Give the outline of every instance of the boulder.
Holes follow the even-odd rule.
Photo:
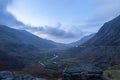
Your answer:
[[[9,78],[9,80],[14,78],[13,73],[9,71],[1,71],[0,74],[0,78],[3,79]]]
[[[98,79],[98,80],[102,78],[103,71],[99,68],[94,65],[90,64],[83,64],[77,65],[79,64],[73,64],[75,65],[70,65],[66,67],[64,71],[63,70],[62,80],[91,80]]]
[[[28,74],[13,74],[12,72],[8,71],[1,71],[0,74],[0,80],[46,80],[46,79],[34,77]]]

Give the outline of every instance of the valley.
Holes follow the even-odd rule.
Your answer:
[[[120,80],[120,4],[120,0],[0,0],[0,80]]]

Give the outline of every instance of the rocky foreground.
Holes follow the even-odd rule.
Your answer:
[[[45,80],[47,79],[37,78],[32,76],[28,74],[16,74],[12,72],[8,71],[1,71],[0,74],[0,80]]]
[[[84,64],[80,65],[76,64],[75,65],[71,65],[67,66],[63,72],[63,76],[62,74],[63,78],[63,80],[107,80],[103,78],[103,70],[99,68],[94,65],[90,64]]]

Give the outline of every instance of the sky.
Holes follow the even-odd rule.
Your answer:
[[[87,35],[94,33],[96,33],[101,27],[104,23],[120,15],[120,4],[119,6],[120,0],[0,0],[0,24],[3,24],[17,29],[21,29],[26,30],[42,38],[43,38],[55,41],[56,42],[64,43],[68,43],[76,41]]]

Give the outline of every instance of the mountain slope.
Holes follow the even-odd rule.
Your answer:
[[[40,38],[26,31],[22,30],[18,30],[14,29],[4,26],[1,25],[0,28],[0,36],[1,40],[0,41],[5,41],[12,42],[16,43],[15,42],[17,43],[30,44],[43,49],[50,49],[55,48],[60,46],[57,45],[59,44],[52,41]]]
[[[77,41],[69,44],[69,46],[73,46],[71,47],[77,46],[84,43],[85,42],[92,38],[95,34],[92,34],[88,35]]]
[[[101,46],[99,45],[104,46],[109,46],[107,45],[111,46],[115,46],[113,45],[118,46],[120,45],[120,16],[118,16],[118,17],[104,24],[97,34],[93,37],[95,38],[93,38],[86,43],[86,45],[94,45],[98,46],[96,45]]]
[[[20,59],[19,59],[16,57],[9,55],[6,53],[0,50],[0,71],[3,70],[7,70],[16,69],[20,69],[24,67],[25,67],[25,66],[24,62]]]
[[[119,60],[120,56],[120,16],[118,16],[118,17],[104,24],[102,27],[95,36],[83,44],[78,46],[79,47],[75,47],[68,50],[71,50],[69,51],[71,54],[72,56],[72,53],[75,53],[74,56],[79,58],[80,62],[91,62],[95,64],[100,66],[100,67],[104,68],[118,64],[120,64],[120,58]]]
[[[0,25],[0,63],[1,67],[0,65],[0,70],[7,69],[14,69],[21,68],[27,65],[28,66],[29,64],[38,62],[42,57],[43,50],[44,51],[46,51],[50,49],[59,48],[59,44],[60,46],[61,44],[53,42],[53,41],[43,39],[36,36],[26,31],[13,29],[3,25]]]

